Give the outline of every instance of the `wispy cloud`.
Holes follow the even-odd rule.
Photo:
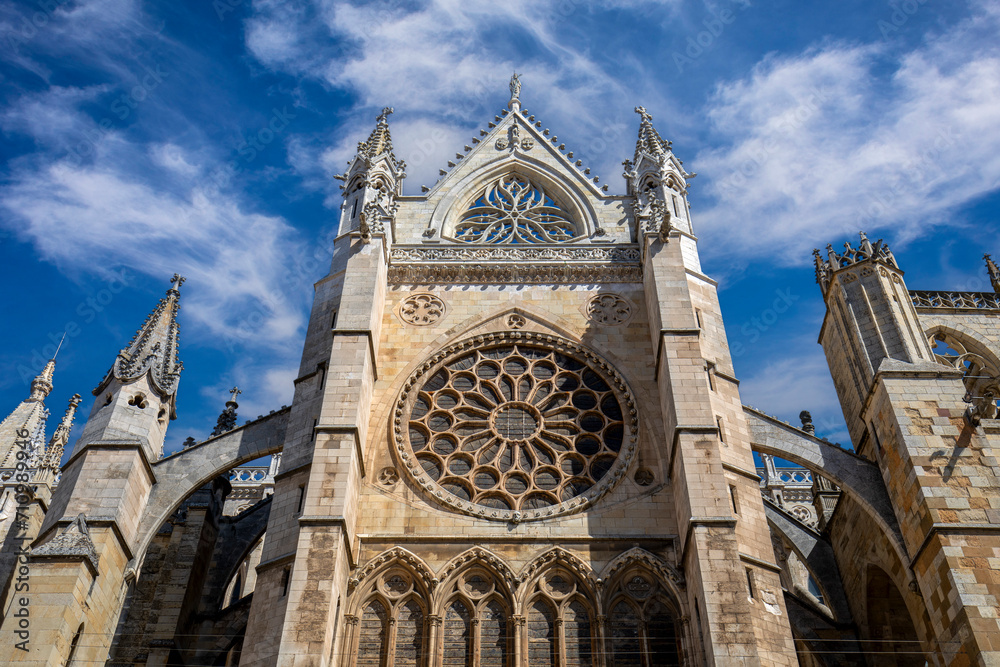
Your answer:
[[[584,15],[595,10],[591,5],[569,1],[461,2],[457,0],[436,0],[417,6],[394,2],[359,4],[323,1],[308,5],[309,10],[291,10],[282,3],[258,2],[247,24],[248,49],[265,67],[314,78],[357,95],[356,112],[346,120],[341,136],[362,137],[372,125],[373,111],[388,104],[397,108],[392,127],[400,157],[416,168],[403,186],[413,193],[420,184],[436,181],[436,171],[455,150],[505,102],[506,83],[515,69],[527,83],[522,99],[526,107],[545,110],[545,122],[565,133],[598,138],[573,149],[609,178],[628,151],[632,107],[640,100],[664,100],[654,85],[628,70],[610,71],[588,53],[588,42],[575,46],[561,34],[571,15]],[[641,6],[651,20],[668,17],[679,2],[616,2],[614,7]],[[427,149],[427,141],[437,129],[449,136],[433,149]],[[354,143],[346,140],[331,150],[338,156]],[[326,36],[314,25],[301,24],[318,19],[325,21]],[[320,151],[304,151],[299,157],[320,156]]]
[[[919,48],[895,57],[881,45],[824,44],[797,55],[768,57],[748,77],[718,85],[706,113],[723,145],[703,150],[695,159],[697,170],[711,176],[707,191],[712,205],[698,216],[698,225],[715,252],[745,261],[767,257],[785,263],[809,262],[811,249],[862,229],[874,234],[885,232],[904,242],[944,225],[961,224],[955,209],[1000,186],[1000,136],[996,131],[996,109],[1000,107],[1000,52],[994,36],[999,24],[994,13],[985,10],[942,34],[930,36]]]

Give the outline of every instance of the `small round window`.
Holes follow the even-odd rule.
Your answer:
[[[596,355],[568,341],[528,333],[514,332],[479,336],[446,349],[410,378],[396,408],[395,431],[397,449],[410,475],[442,504],[481,517],[516,521],[546,518],[580,509],[609,489],[624,474],[636,446],[637,419],[633,401],[620,376]]]

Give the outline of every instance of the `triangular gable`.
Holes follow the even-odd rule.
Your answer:
[[[456,159],[448,161],[448,170],[440,169],[442,177],[424,194],[430,200],[443,190],[483,166],[484,162],[500,161],[512,154],[528,162],[547,161],[550,166],[557,167],[565,179],[595,197],[606,197],[607,185],[599,186],[600,178],[590,173],[590,169],[554,135],[548,134],[549,129],[542,129],[542,122],[526,110],[511,112],[504,110],[488,124],[488,129],[480,130],[480,136],[473,139],[464,154],[456,154]],[[513,145],[510,128],[516,123],[519,131],[518,146]]]

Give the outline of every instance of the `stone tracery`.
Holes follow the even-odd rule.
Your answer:
[[[495,334],[493,344],[462,344],[441,356],[410,382],[419,386],[397,404],[398,420],[397,447],[408,471],[439,500],[479,516],[517,521],[555,515],[581,506],[604,491],[623,474],[635,446],[636,418],[630,395],[620,396],[614,387],[625,388],[608,365],[567,345],[554,345],[530,333]]]
[[[519,174],[509,173],[490,184],[462,215],[455,228],[454,236],[457,240],[469,243],[560,243],[578,236],[577,228],[564,209],[538,184]]]

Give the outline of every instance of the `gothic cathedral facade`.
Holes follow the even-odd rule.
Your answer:
[[[816,274],[828,310],[820,335],[855,448],[849,452],[816,437],[807,418],[796,428],[742,405],[714,280],[703,272],[687,199],[689,175],[641,106],[635,151],[625,164],[625,192],[613,194],[521,104],[516,74],[509,103],[420,196],[401,194],[406,165],[394,156],[386,108],[342,176],[343,201],[329,274],[318,281],[292,404],[237,427],[235,392],[211,437],[165,456],[162,448],[183,369],[178,359],[179,276],[101,381],[82,435],[60,467],[78,396],[48,444],[44,439],[44,399],[52,389],[54,361],[33,384],[31,394],[0,426],[2,514],[0,661],[37,665],[241,665],[247,667],[608,667],[854,665],[1000,665],[1000,471],[991,445],[1000,438],[1000,297],[995,293],[908,292],[895,258],[882,241],[816,255]],[[270,454],[269,468],[239,467]],[[1000,272],[987,260],[998,292]]]

